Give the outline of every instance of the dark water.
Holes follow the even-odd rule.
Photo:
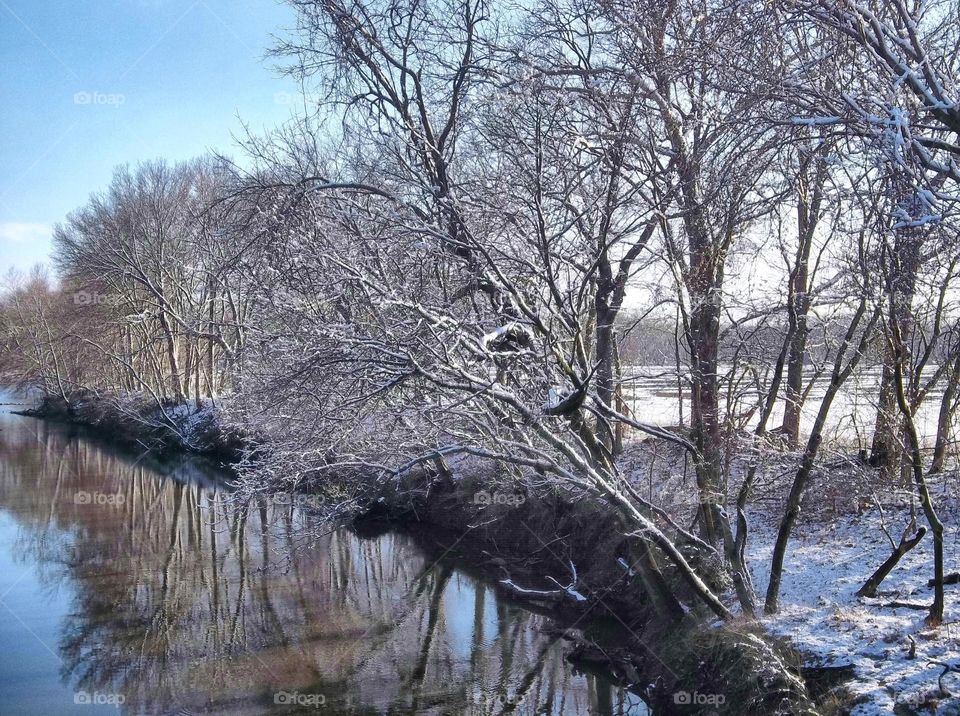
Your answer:
[[[0,406],[0,714],[252,714],[285,713],[346,714],[530,714],[647,713],[641,701],[597,677],[575,674],[564,658],[564,645],[545,618],[502,600],[492,587],[428,555],[407,535],[391,533],[365,540],[345,530],[319,536],[301,506],[268,501],[239,508],[213,471],[187,459],[166,466],[78,435],[67,427],[8,414],[9,406]]]

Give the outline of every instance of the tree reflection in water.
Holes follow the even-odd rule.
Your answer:
[[[595,677],[574,675],[544,617],[504,602],[490,586],[442,562],[433,562],[404,534],[391,533],[365,540],[344,529],[318,537],[312,534],[310,516],[298,507],[264,500],[239,508],[209,470],[190,460],[160,466],[73,434],[64,427],[5,415],[0,440],[0,506],[16,519],[18,559],[37,572],[51,593],[68,584],[72,599],[57,647],[63,668],[48,678],[66,680],[74,690],[123,694],[128,713],[328,713],[523,714],[646,713],[639,700]],[[19,609],[42,608],[42,600]]]

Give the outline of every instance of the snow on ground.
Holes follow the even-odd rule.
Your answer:
[[[778,615],[762,618],[766,627],[776,635],[787,637],[812,666],[854,666],[855,676],[843,685],[859,702],[852,712],[857,716],[885,714],[960,714],[960,671],[943,675],[943,687],[958,697],[942,697],[938,682],[946,663],[960,668],[960,584],[945,586],[945,624],[934,630],[923,623],[934,593],[926,584],[933,575],[932,538],[930,531],[884,580],[875,599],[859,599],[855,593],[893,550],[882,528],[883,524],[896,542],[909,522],[913,487],[881,486],[878,471],[861,463],[848,449],[825,449],[802,501],[802,508],[786,555]],[[748,559],[758,598],[762,604],[768,581],[771,556],[784,501],[801,455],[768,446],[759,455],[738,451],[731,466],[730,492],[735,495],[747,466],[755,460],[759,467],[749,517]],[[693,469],[678,447],[655,440],[631,440],[621,459],[621,468],[643,496],[667,509],[677,521],[690,526],[697,503]],[[944,528],[945,573],[960,571],[960,473],[952,471],[928,481]],[[894,601],[922,605],[923,609],[887,606]],[[927,524],[917,504],[917,527]],[[915,657],[910,659],[911,637],[916,645]]]
[[[827,666],[854,665],[855,677],[845,686],[860,701],[851,713],[861,716],[898,713],[960,714],[960,697],[942,697],[937,683],[946,663],[960,667],[960,585],[946,586],[945,624],[935,630],[924,625],[926,611],[886,605],[894,601],[929,605],[934,591],[926,586],[932,575],[932,542],[929,532],[880,586],[877,599],[860,599],[854,594],[892,551],[882,531],[879,511],[875,508],[859,514],[839,514],[824,522],[804,523],[802,516],[787,554],[781,592],[781,613],[763,620],[772,633],[788,637],[812,664]],[[753,578],[761,597],[768,581],[770,558],[776,533],[775,520],[754,514],[749,556]],[[885,521],[893,539],[897,541],[910,516],[905,508],[885,508]],[[945,536],[945,568],[948,573],[958,569],[957,531],[949,527]],[[950,673],[943,677],[943,687],[960,696],[960,673]],[[915,657],[910,659],[911,637],[916,645]],[[949,526],[958,524],[952,516],[944,515]],[[921,513],[917,524],[925,524]]]
[[[191,400],[185,403],[166,408],[164,412],[167,417],[175,422],[184,435],[190,437],[195,435],[211,421],[216,419],[219,408],[208,398],[204,398],[199,401]]]
[[[676,368],[668,365],[630,366],[625,372],[633,377],[628,380],[624,396],[628,405],[638,419],[661,426],[675,425],[679,423],[681,409],[687,423],[690,417],[689,385],[684,383],[683,406],[678,399]],[[824,430],[826,439],[835,443],[869,445],[876,416],[876,397],[879,393],[880,367],[861,368],[839,391]],[[805,434],[812,427],[829,380],[829,375],[815,376],[809,369],[805,374],[805,381],[813,384],[801,411],[801,432]],[[928,395],[916,416],[917,426],[923,441],[931,443],[935,435],[942,391],[939,383]],[[732,412],[751,411],[752,417],[746,421],[746,426],[754,427],[757,417],[756,404],[760,398],[755,392],[747,391],[738,407]],[[781,395],[768,422],[771,427],[782,423],[785,401]],[[932,374],[939,366],[928,366],[925,375]],[[721,366],[722,373],[727,374],[731,366]]]

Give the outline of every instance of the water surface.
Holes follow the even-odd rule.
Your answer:
[[[393,532],[364,540],[346,529],[324,535],[305,506],[270,499],[240,507],[218,473],[189,458],[160,465],[152,457],[116,448],[62,425],[12,415],[0,405],[0,714],[341,714],[594,714],[647,713],[639,699],[594,676],[574,673],[564,654],[565,643],[548,619],[504,600],[493,587],[420,548],[411,536]]]

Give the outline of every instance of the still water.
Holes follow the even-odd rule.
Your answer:
[[[564,657],[564,643],[547,619],[506,601],[489,585],[426,553],[406,534],[389,533],[364,540],[346,529],[324,535],[302,506],[266,501],[239,507],[217,472],[188,459],[163,464],[80,435],[69,427],[9,414],[11,396],[0,398],[0,537],[0,714],[55,716],[59,714],[483,714],[646,714],[640,700],[597,677],[575,673]]]

